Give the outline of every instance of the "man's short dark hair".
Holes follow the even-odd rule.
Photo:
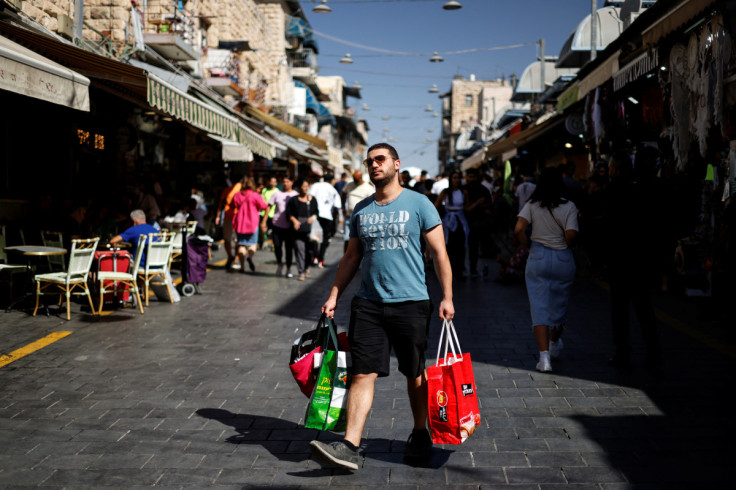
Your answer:
[[[468,168],[470,169],[466,170],[466,175],[470,175],[477,176],[479,175],[479,172],[477,168]]]
[[[393,146],[387,143],[381,142],[383,143],[378,143],[373,145],[368,149],[367,154],[377,149],[387,149],[389,152],[391,157],[396,160],[399,160],[398,152]]]

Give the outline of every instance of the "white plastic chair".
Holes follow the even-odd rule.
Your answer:
[[[146,250],[146,262],[143,270],[139,270],[137,275],[142,277],[144,281],[144,293],[146,306],[149,306],[149,287],[152,278],[158,277],[162,278],[167,287],[172,304],[174,301],[173,293],[174,285],[169,279],[169,266],[173,243],[175,236],[169,233],[153,233],[148,235]]]
[[[6,246],[6,238],[4,235],[0,235],[0,283],[8,286],[8,290],[10,303],[12,303],[13,297],[13,287],[15,275],[21,273],[28,273],[27,266],[25,265],[8,264],[6,252],[4,250]]]
[[[175,237],[173,242],[171,258],[170,257],[169,268],[171,267],[171,263],[176,260],[180,260],[183,252],[183,242],[184,236],[182,232],[184,226],[180,226],[172,229],[172,232],[175,232]],[[187,221],[186,226],[187,238],[191,236],[195,233],[198,222],[196,221]]]
[[[72,294],[86,295],[90,304],[92,315],[96,314],[88,286],[87,281],[99,238],[79,239],[72,240],[72,245],[68,267],[66,272],[54,272],[36,275],[34,279],[36,283],[36,304],[34,309],[33,316],[37,313],[41,295],[58,294],[61,302],[62,297],[66,299],[67,320],[70,320],[70,298]]]
[[[100,298],[98,315],[102,312],[104,294],[110,292],[117,294],[118,285],[121,284],[128,287],[132,290],[141,314],[145,313],[144,311],[137,282],[141,259],[145,250],[147,239],[147,235],[140,235],[139,238],[132,272],[108,271],[99,271],[97,277],[100,282]],[[114,282],[110,290],[106,290],[105,285],[106,280]]]
[[[63,239],[63,234],[60,232],[43,230],[40,232],[43,245],[53,247],[64,248]],[[64,255],[49,255],[47,257],[49,265],[49,272],[62,271],[66,271],[66,263]]]

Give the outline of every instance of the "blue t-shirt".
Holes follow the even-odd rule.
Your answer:
[[[421,234],[441,224],[439,213],[425,195],[410,190],[403,190],[395,200],[383,205],[376,204],[375,196],[370,196],[356,205],[350,221],[350,236],[360,238],[363,249],[363,256],[361,284],[357,296],[365,299],[388,303],[425,300],[429,299],[423,256],[421,249]]]
[[[132,244],[132,248],[131,252],[135,254],[138,245],[139,235],[147,235],[151,233],[157,233],[161,232],[151,225],[145,223],[133,226],[119,234],[123,239],[123,240]],[[145,248],[142,252],[141,263],[140,261],[141,266],[145,265]]]

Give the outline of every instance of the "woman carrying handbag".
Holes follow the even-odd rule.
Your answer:
[[[311,247],[309,235],[311,230],[312,223],[316,220],[318,212],[318,206],[316,201],[312,196],[308,194],[309,188],[309,182],[303,178],[298,178],[295,183],[295,190],[299,193],[288,201],[286,208],[286,213],[292,226],[294,231],[295,247],[295,255],[298,274],[298,280],[303,281],[310,275],[309,268],[311,261]]]
[[[536,187],[529,200],[520,211],[514,233],[523,246],[528,246],[527,228],[531,225],[531,245],[525,275],[533,329],[536,337],[539,353],[539,361],[536,366],[538,372],[552,372],[551,358],[557,358],[562,348],[561,332],[566,323],[570,294],[576,271],[574,258],[570,246],[574,241],[578,233],[577,208],[573,203],[564,198],[565,188],[561,175],[557,168],[549,167],[543,170]]]

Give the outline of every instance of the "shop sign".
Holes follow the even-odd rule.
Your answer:
[[[659,67],[658,51],[655,47],[651,52],[644,53],[626,65],[620,70],[613,75],[613,83],[614,91],[617,91]]]
[[[557,106],[557,111],[561,112],[572,105],[578,101],[578,87],[577,83],[571,87],[564,92],[558,97]]]

